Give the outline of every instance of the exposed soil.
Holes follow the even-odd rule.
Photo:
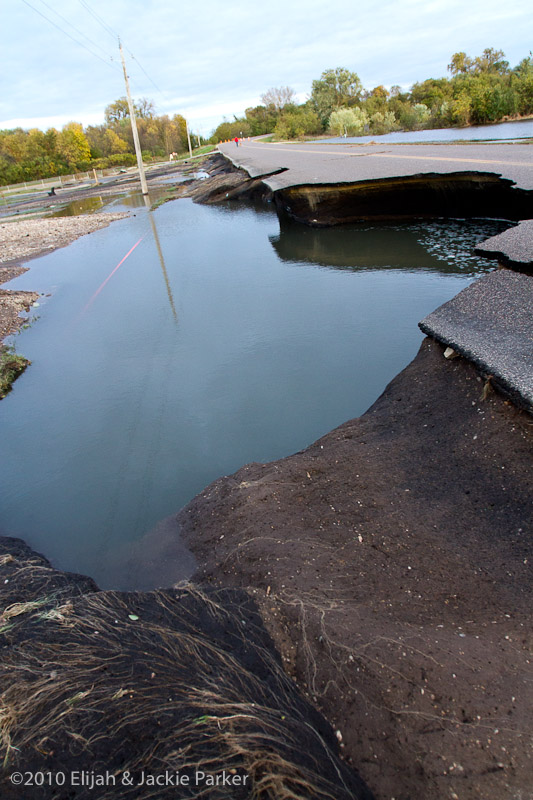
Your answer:
[[[39,297],[38,293],[25,291],[9,291],[0,289],[0,340],[13,333],[23,324],[24,319],[19,316],[22,312],[28,312],[32,304]]]
[[[245,170],[236,167],[222,155],[218,153],[209,157],[203,166],[209,173],[209,177],[201,181],[196,181],[184,190],[183,196],[191,197],[194,202],[209,204],[231,200],[257,199],[270,197],[272,193],[263,182],[264,175],[258,178],[251,178]]]
[[[333,725],[347,761],[357,766],[379,800],[532,800],[533,746],[531,595],[532,418],[492,392],[482,401],[483,383],[467,360],[445,361],[439,344],[426,339],[417,358],[395,379],[368,413],[341,426],[301,453],[271,464],[251,464],[211,485],[177,516],[200,566],[195,579],[198,585],[243,589],[255,599],[288,673]],[[153,698],[139,670],[156,634],[165,638],[159,622],[175,627],[175,608],[183,596],[159,592],[166,610],[158,611],[148,595],[138,595],[141,622],[146,610],[149,626],[132,651],[122,628],[117,639],[90,649],[91,678],[104,672],[120,650],[127,654],[109,685],[97,677],[96,704],[88,715],[72,715],[74,738],[56,725],[51,750],[38,737],[43,717],[31,717],[39,696],[30,682],[38,679],[51,687],[49,664],[55,648],[70,669],[64,695],[47,694],[49,721],[68,698],[86,689],[71,652],[85,652],[89,637],[107,635],[127,595],[98,593],[90,581],[74,591],[73,607],[77,628],[69,633],[69,620],[55,618],[62,631],[37,627],[33,612],[15,633],[6,664],[27,682],[22,693],[7,697],[26,713],[12,729],[17,736],[33,729],[32,743],[53,759],[66,752],[83,768],[92,768],[93,751],[79,747],[78,735],[98,736],[103,728],[90,728],[112,693],[130,689],[126,676],[133,673],[141,688],[125,702]],[[219,162],[219,174],[189,191],[193,199],[205,201],[249,196],[262,191],[261,183]],[[148,736],[165,749],[152,723],[155,711],[144,710],[126,734],[132,748]],[[32,579],[48,566],[40,565],[31,580],[26,580],[23,565],[17,573],[18,602],[37,597]],[[183,709],[166,716],[158,694],[155,702],[165,728],[184,724]],[[98,758],[115,751],[111,738],[95,746]],[[219,595],[234,609],[247,605],[240,595]],[[257,666],[251,654],[245,666],[254,677]],[[157,689],[173,680],[169,665]],[[33,677],[26,677],[27,657],[36,665]],[[186,674],[198,668],[195,661],[183,662]],[[210,663],[215,686],[221,672]],[[44,571],[52,593],[57,586]],[[194,709],[197,719],[211,713]]]
[[[191,585],[168,591],[136,593],[100,592],[90,578],[58,572],[19,540],[0,538],[0,634],[2,642],[0,717],[1,791],[2,800],[135,800],[153,798],[199,798],[221,800],[373,800],[360,778],[339,759],[336,735],[285,674],[253,601],[245,592],[228,589],[202,591]],[[101,785],[80,784],[76,774],[114,777]],[[51,776],[49,781],[29,783],[29,773]],[[178,787],[165,778],[189,778]],[[226,776],[224,784],[209,783],[218,776]],[[11,779],[22,773],[22,786]]]
[[[533,782],[533,742],[531,600],[532,418],[494,393],[482,402],[483,384],[471,364],[461,359],[446,361],[440,345],[426,338],[416,359],[390,385],[368,413],[341,426],[301,453],[271,464],[251,464],[211,485],[177,516],[200,565],[196,580],[244,588],[253,594],[290,674],[342,735],[346,758],[356,764],[379,800],[457,800],[530,799]]]

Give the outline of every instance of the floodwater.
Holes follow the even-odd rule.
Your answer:
[[[171,584],[192,572],[194,562],[180,542],[173,515],[209,483],[251,461],[265,462],[300,450],[337,425],[365,411],[395,375],[415,356],[422,339],[417,322],[468,284],[477,272],[493,269],[495,263],[475,258],[472,245],[506,228],[506,223],[477,220],[313,229],[279,218],[270,206],[204,206],[180,199],[149,213],[141,207],[131,216],[31,263],[31,270],[6,286],[43,292],[32,324],[13,339],[18,350],[34,362],[0,406],[0,534],[21,537],[60,568],[91,574],[103,588],[142,589]]]
[[[97,195],[86,198],[79,198],[67,203],[58,202],[57,207],[52,206],[44,212],[47,217],[61,217],[95,213],[114,213],[120,211],[130,211],[134,209],[145,209],[145,203],[141,194],[137,191],[127,191],[127,192]],[[153,204],[167,194],[167,189],[161,186],[150,189],[150,197]],[[174,176],[164,182],[176,184],[184,180]]]
[[[487,141],[518,140],[526,138],[533,138],[533,119],[529,119],[486,125],[471,126],[464,128],[450,128],[413,131],[402,131],[379,135],[369,135],[354,137],[346,137],[328,138],[327,141],[332,143],[341,142],[347,142],[362,143],[374,141],[378,143],[406,143],[429,142],[474,141]]]

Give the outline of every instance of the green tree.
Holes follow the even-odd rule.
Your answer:
[[[524,115],[533,113],[533,58],[529,57],[522,60],[513,71],[510,78],[513,89],[516,95],[517,105],[517,113]]]
[[[465,52],[459,52],[452,55],[448,69],[453,76],[461,74],[466,74],[472,71],[473,67],[473,60],[467,56]]]
[[[246,119],[250,127],[252,136],[256,136],[273,132],[279,117],[279,113],[273,105],[265,106],[261,105],[249,108],[245,112]]]
[[[246,137],[251,135],[251,128],[249,122],[244,118],[239,119],[235,117],[233,121],[224,120],[214,131],[211,137],[211,142],[216,143],[223,141],[230,140],[241,136]]]
[[[345,133],[348,135],[360,135],[364,133],[366,127],[369,123],[369,118],[366,112],[359,107],[353,108],[342,108],[335,111],[330,115],[328,126],[329,130],[341,136]]]
[[[505,59],[505,53],[501,50],[496,50],[492,48],[488,48],[483,51],[482,55],[474,60],[474,71],[482,73],[491,73],[504,74],[509,71],[509,64]]]
[[[280,140],[299,138],[318,133],[322,131],[322,125],[317,115],[313,109],[305,105],[301,106],[291,106],[289,110],[285,110],[283,116],[280,116],[279,120],[274,130],[274,135],[275,139]]]
[[[373,114],[378,112],[385,113],[387,106],[387,102],[390,95],[389,91],[383,86],[381,85],[376,87],[369,92],[365,92],[362,106],[369,116],[369,117]]]
[[[465,126],[469,124],[471,120],[471,112],[472,102],[469,95],[466,91],[462,91],[451,101],[451,110],[450,112],[452,121],[456,124],[461,126]]]
[[[402,127],[408,130],[419,130],[427,126],[431,117],[430,111],[425,104],[418,103],[414,105],[407,104],[403,110],[400,117],[400,123]]]
[[[390,111],[381,112],[377,111],[370,118],[370,129],[372,134],[381,135],[396,129],[397,127],[396,119],[394,113]]]
[[[310,102],[325,127],[332,112],[344,106],[348,107],[356,105],[361,100],[362,85],[358,75],[344,68],[328,69],[323,72],[320,79],[313,81]]]
[[[410,96],[413,103],[421,103],[427,106],[432,112],[436,109],[439,109],[443,102],[447,100],[451,100],[453,96],[453,91],[452,86],[449,80],[445,78],[439,79],[428,79],[420,83],[415,83],[411,90]]]

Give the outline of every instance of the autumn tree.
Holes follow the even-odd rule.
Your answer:
[[[464,52],[461,51],[452,55],[448,69],[453,76],[464,74],[471,72],[473,68],[473,60],[467,56]]]
[[[83,131],[82,124],[75,122],[70,122],[63,127],[61,132],[58,137],[57,147],[59,154],[66,162],[69,168],[74,169],[83,167],[90,161],[91,155],[89,143]]]
[[[127,97],[123,96],[106,107],[104,112],[106,125],[110,125],[119,122],[130,117]]]

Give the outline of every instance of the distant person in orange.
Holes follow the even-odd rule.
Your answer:
[[[239,146],[239,140],[237,136],[236,136],[234,140],[237,147]]]

